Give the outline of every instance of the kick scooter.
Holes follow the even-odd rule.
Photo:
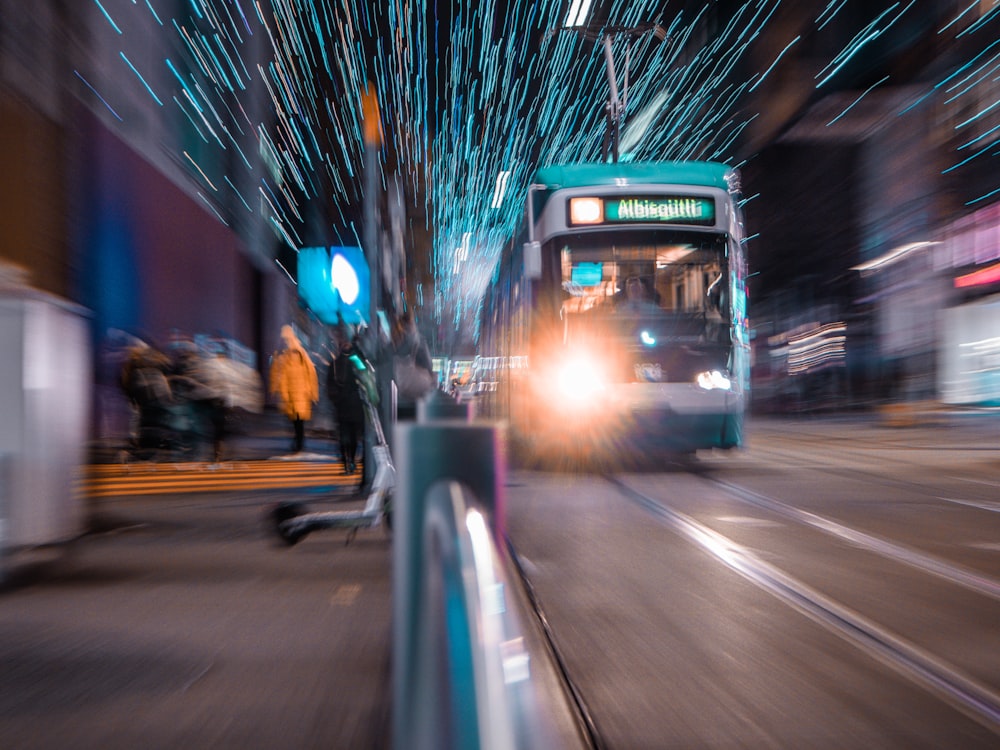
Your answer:
[[[385,521],[387,528],[391,530],[391,497],[395,484],[395,471],[377,410],[363,391],[362,398],[368,420],[374,431],[375,440],[370,449],[375,468],[369,495],[363,509],[342,511],[309,511],[304,504],[292,501],[279,503],[270,512],[270,520],[279,538],[291,547],[311,532],[322,529],[348,529],[346,544],[350,543],[360,529],[375,528]]]

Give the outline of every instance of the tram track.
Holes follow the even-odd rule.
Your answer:
[[[828,596],[703,523],[636,489],[619,477],[605,476],[628,499],[684,538],[751,582],[846,641],[874,657],[911,681],[921,686],[994,732],[1000,734],[1000,691],[872,619]],[[945,562],[812,514],[713,477],[703,477],[735,499],[762,508],[913,567],[994,599],[1000,598],[1000,583]]]
[[[845,541],[857,547],[907,565],[996,600],[1000,601],[1000,581],[912,548],[850,527],[834,520],[797,508],[784,502],[731,483],[718,477],[706,476],[706,480],[720,487],[737,500],[774,513],[780,516]]]
[[[538,625],[543,639],[568,697],[571,702],[587,746],[589,750],[607,750],[608,744],[592,711],[578,683],[573,677],[549,619],[543,607],[522,559],[509,538],[506,538],[506,549],[514,571],[519,580],[530,610]]]
[[[847,478],[853,481],[863,481],[869,484],[905,491],[913,496],[955,505],[961,505],[991,512],[1000,512],[1000,503],[990,500],[954,497],[952,493],[942,493],[933,486],[923,482],[887,476],[884,468],[885,464],[892,464],[910,470],[924,470],[928,468],[925,462],[905,460],[889,455],[879,455],[884,469],[880,470],[860,468],[856,463],[842,463],[829,457],[817,459],[818,452],[810,451],[808,459],[804,457],[801,451],[785,450],[769,446],[765,448],[755,447],[754,452],[757,457],[776,459],[783,468],[806,469],[837,478]],[[955,475],[944,475],[943,478],[962,483],[1000,489],[1000,482],[978,479]],[[837,451],[843,459],[871,458],[871,454],[850,450],[843,450],[838,447]],[[740,491],[754,495],[753,491],[730,485]],[[704,470],[701,474],[709,478],[712,472]],[[772,510],[779,511],[776,506]]]
[[[813,471],[830,477],[903,491],[915,501],[919,499],[951,506],[973,508],[991,513],[1000,512],[1000,503],[977,497],[961,497],[962,489],[947,491],[932,481],[901,478],[929,468],[926,462],[910,460],[891,455],[879,454],[880,470],[862,468],[855,459],[870,459],[872,454],[852,449],[844,450],[839,444],[846,441],[834,441],[839,443],[833,451],[810,449],[806,451],[757,446],[754,450],[755,457],[773,460],[784,469],[790,468]],[[991,577],[978,570],[971,570],[926,553],[847,526],[831,519],[818,516],[740,485],[721,479],[713,471],[702,471],[699,475],[731,493],[736,499],[838,537],[858,547],[919,569],[994,599],[1000,598],[1000,580]],[[1000,488],[996,481],[957,474],[940,474],[937,478],[956,482],[963,487]],[[830,448],[819,437],[810,435],[812,445],[822,444],[824,448]],[[886,447],[879,442],[868,441],[873,448],[882,449]],[[889,464],[898,468],[890,474],[886,469]],[[893,449],[908,449],[906,445],[896,445]],[[938,455],[943,451],[927,448]],[[963,453],[967,448],[952,448]]]

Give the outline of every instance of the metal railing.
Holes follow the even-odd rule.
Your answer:
[[[569,715],[569,700],[540,695],[540,690],[552,691],[551,671],[543,687],[538,678],[551,666],[532,650],[531,625],[516,588],[522,582],[508,573],[503,527],[503,464],[498,426],[470,423],[460,410],[423,409],[418,422],[396,425],[398,479],[393,507],[394,544],[393,549],[393,746],[398,750],[553,748],[586,745]],[[563,715],[553,717],[549,712],[555,704]]]

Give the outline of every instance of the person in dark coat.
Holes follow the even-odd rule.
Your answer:
[[[219,402],[202,366],[205,356],[193,342],[177,346],[169,382],[177,403],[175,409],[179,440],[182,451],[197,460],[210,452],[217,463],[220,457],[221,444],[217,444],[214,438]],[[207,447],[211,442],[215,449],[207,451]]]
[[[159,449],[174,447],[175,433],[172,414],[176,403],[168,377],[171,365],[169,357],[158,349],[141,342],[131,347],[123,364],[120,383],[135,412],[136,417],[131,436],[132,449],[142,458],[152,458]]]
[[[397,390],[397,414],[400,419],[416,418],[416,402],[427,395],[435,386],[436,379],[429,348],[419,332],[415,321],[409,312],[404,312],[398,320],[392,337],[393,355],[393,377]]]
[[[434,378],[433,364],[428,345],[420,334],[415,320],[410,312],[404,312],[399,318],[393,340],[393,346],[395,357],[413,357],[415,366],[429,374],[432,382]]]
[[[348,329],[341,328],[339,332],[340,345],[338,355],[331,361],[327,378],[327,391],[331,400],[338,426],[340,448],[344,464],[345,473],[352,474],[357,470],[356,461],[358,447],[363,438],[365,426],[365,410],[362,394],[362,385],[359,369],[369,366]]]

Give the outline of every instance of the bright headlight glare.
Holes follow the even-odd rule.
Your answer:
[[[705,390],[731,390],[731,380],[726,374],[718,370],[700,372],[696,377],[696,382],[699,387]]]
[[[602,368],[596,365],[592,359],[585,357],[575,357],[565,361],[555,369],[551,380],[554,386],[554,392],[549,392],[554,401],[578,406],[590,403],[598,403],[600,395],[606,384]]]

